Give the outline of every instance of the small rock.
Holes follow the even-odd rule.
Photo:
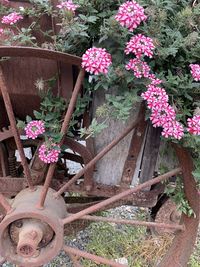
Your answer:
[[[123,257],[124,258],[121,258],[115,259],[116,262],[121,264],[125,264],[123,265],[128,266],[128,260],[127,259]]]

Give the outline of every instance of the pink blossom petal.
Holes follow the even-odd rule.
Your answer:
[[[153,51],[155,48],[154,43],[153,45],[153,40],[149,37],[147,37],[141,34],[136,34],[138,35],[133,36],[127,44],[126,46],[125,53],[127,54],[134,53],[137,58],[141,58],[144,54],[145,55],[150,58],[153,56]]]
[[[115,17],[115,18],[122,26],[127,28],[131,31],[132,31],[139,26],[141,22],[146,20],[147,18],[147,17],[144,13],[144,8],[141,6],[135,1],[127,1],[120,6],[117,14]]]
[[[34,121],[29,122],[25,128],[26,137],[28,138],[35,139],[41,134],[43,134],[45,131],[44,122],[42,121],[36,120],[32,120]]]
[[[82,57],[82,67],[89,73],[97,75],[101,73],[106,74],[108,71],[109,66],[112,64],[111,57],[111,55],[103,48],[99,48],[93,47],[89,49],[88,49]]]
[[[12,12],[14,13],[10,13],[9,15],[3,16],[1,21],[3,24],[7,24],[12,25],[16,23],[20,20],[23,19],[23,16],[16,12]]]

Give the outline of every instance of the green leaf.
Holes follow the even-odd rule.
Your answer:
[[[17,123],[17,128],[22,129],[24,129],[26,125],[24,121],[18,120]]]
[[[42,114],[39,112],[34,110],[33,112],[36,119],[38,119],[38,120],[42,119]]]
[[[26,117],[26,122],[28,123],[32,121],[32,119],[28,114]]]

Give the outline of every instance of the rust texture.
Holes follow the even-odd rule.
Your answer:
[[[159,223],[163,223],[164,222],[169,224],[180,223],[181,214],[182,213],[178,211],[177,208],[176,204],[170,199],[168,199],[161,207],[156,214],[155,221],[155,222]],[[170,233],[174,233],[174,230],[172,229],[168,229],[164,228],[162,229],[158,229],[156,228],[155,230],[157,234]]]
[[[2,128],[4,129],[0,130],[0,142],[4,141],[2,140],[8,139],[13,137],[13,133],[10,127],[8,129],[6,128]]]
[[[80,154],[81,158],[82,158],[82,162],[80,162],[85,164],[85,165],[91,161],[92,159],[92,155],[89,149],[81,144],[68,137],[66,137],[64,141],[64,144],[68,146],[71,150],[76,152],[76,153]],[[93,176],[94,166],[93,166],[87,170],[84,175],[84,187],[86,191],[90,191],[93,186]],[[78,156],[76,155],[75,155],[73,156]]]
[[[6,213],[9,213],[12,209],[11,205],[9,203],[2,193],[0,193],[0,206],[4,209]]]
[[[73,263],[73,266],[76,267],[82,267],[84,266],[80,264],[79,259],[80,257],[77,256],[73,254],[68,253],[68,254],[70,257]]]
[[[9,95],[7,89],[3,74],[1,67],[0,70],[0,87],[1,91],[4,101],[7,112],[9,119],[11,127],[14,137],[19,153],[24,171],[27,181],[28,184],[30,189],[33,190],[33,185],[31,175],[26,158],[24,152],[23,147],[21,142],[19,133],[17,129],[16,121]]]
[[[134,220],[119,219],[113,218],[108,217],[108,218],[100,216],[98,216],[84,215],[81,219],[92,221],[111,222],[111,223],[122,224],[126,224],[139,226],[152,227],[167,229],[179,230],[184,231],[185,229],[184,225],[175,224],[159,223],[142,221]]]
[[[63,224],[66,224],[78,219],[85,215],[95,212],[101,209],[102,208],[107,206],[117,201],[122,199],[122,198],[137,192],[147,187],[165,180],[171,177],[180,173],[181,172],[181,168],[177,168],[169,172],[159,176],[135,187],[124,191],[114,196],[99,203],[88,208],[70,216],[63,220]]]
[[[83,69],[81,69],[78,76],[73,93],[65,116],[63,124],[62,123],[61,133],[63,136],[63,137],[60,144],[62,145],[64,141],[65,136],[63,135],[67,134],[67,133],[72,115],[75,107],[76,101],[78,97],[79,91],[80,93],[82,83],[84,78],[85,72]],[[55,170],[56,164],[56,163],[52,164],[51,164],[48,170],[44,185],[43,187],[39,201],[37,205],[38,208],[42,208],[44,205],[45,200],[47,192],[53,176]]]
[[[163,186],[159,186],[152,189],[154,190],[135,193],[123,198],[123,199],[118,202],[116,202],[114,206],[127,205],[133,205],[141,207],[151,207],[155,206],[159,194],[163,193]],[[88,194],[88,192],[85,188],[83,184],[73,185],[68,189],[72,192],[80,193],[81,194],[90,195],[86,199],[89,203],[86,205],[90,204],[90,196],[94,196],[94,197],[98,196],[106,198],[113,196],[119,193],[124,191],[123,188],[116,186],[110,186],[98,184],[94,183],[93,190]],[[0,185],[1,191],[4,195],[12,197],[27,187],[27,183],[25,178],[13,177],[0,177]],[[60,184],[57,179],[53,179],[51,185],[52,189],[59,190]],[[76,212],[76,207],[81,207],[80,203],[82,201],[83,197],[78,197],[75,206],[74,204],[74,209]],[[38,180],[34,180],[34,185],[38,185]]]
[[[0,143],[0,175],[4,176],[4,177],[8,175],[9,174],[9,170],[8,163],[6,159],[7,156],[6,151],[5,145],[2,143]]]
[[[96,164],[97,161],[99,160],[107,153],[117,144],[130,132],[135,128],[141,119],[140,115],[130,126],[125,129],[121,135],[120,135],[109,144],[100,152],[82,169],[68,182],[55,194],[55,197],[57,197],[63,193],[67,188],[75,182],[89,169]]]
[[[145,115],[145,111],[143,106],[143,110],[141,112],[143,115],[143,117],[136,127],[132,137],[127,158],[125,162],[121,180],[121,186],[125,187],[130,185],[132,181],[135,170],[138,157],[139,154],[141,149],[145,133],[146,128]]]
[[[45,209],[41,210],[37,210],[36,206],[42,187],[38,186],[35,191],[31,191],[28,189],[22,190],[15,198],[12,204],[13,211],[5,216],[0,225],[0,250],[3,257],[8,261],[20,266],[33,267],[37,267],[47,263],[55,257],[59,253],[63,246],[64,229],[60,220],[66,216],[66,207],[63,198],[57,200],[53,199],[54,190],[50,189],[48,191],[45,204]],[[54,238],[51,237],[53,233]]]
[[[34,57],[58,61],[62,61],[63,63],[67,63],[78,66],[79,68],[81,65],[81,58],[76,56],[71,55],[66,53],[59,52],[51,50],[47,50],[38,48],[22,47],[18,46],[14,46],[10,47],[6,46],[1,46],[0,49],[0,57]]]
[[[0,88],[11,127],[0,132],[0,142],[7,140],[6,144],[10,147],[7,164],[3,142],[0,148],[0,157],[1,163],[0,176],[0,210],[4,210],[0,220],[0,251],[5,259],[20,266],[37,267],[46,263],[55,257],[62,249],[71,256],[76,267],[81,266],[78,260],[82,257],[92,260],[96,263],[119,267],[124,265],[115,262],[71,247],[63,246],[64,225],[70,228],[70,224],[77,220],[96,221],[101,221],[134,225],[138,225],[163,229],[169,229],[177,231],[176,235],[170,248],[159,265],[161,267],[176,267],[181,266],[186,267],[188,259],[194,246],[197,234],[200,215],[200,197],[197,191],[195,181],[192,175],[193,166],[191,157],[186,150],[174,144],[176,153],[180,163],[180,167],[152,179],[155,162],[157,156],[160,139],[160,131],[150,134],[146,141],[146,151],[143,156],[142,179],[143,183],[133,188],[129,188],[136,164],[136,160],[140,151],[145,130],[144,113],[143,106],[141,107],[138,118],[120,135],[93,158],[88,149],[74,141],[65,137],[84,78],[84,69],[80,70],[72,95],[62,88],[63,80],[58,82],[58,92],[71,97],[61,130],[63,136],[61,144],[66,143],[73,150],[81,155],[65,154],[66,158],[70,157],[76,162],[84,163],[85,167],[66,183],[64,175],[59,180],[55,172],[56,164],[51,164],[48,170],[44,186],[34,186],[43,182],[47,167],[37,161],[37,156],[33,157],[29,166],[25,157],[23,147],[27,145],[20,140],[20,134],[17,128],[8,86],[6,84],[3,70],[0,67]],[[93,216],[87,214],[125,203],[146,203],[147,206],[155,204],[158,195],[164,188],[158,184],[152,191],[141,191],[180,173],[183,177],[184,188],[186,197],[195,215],[190,217],[183,214],[180,220],[174,224],[169,223],[137,221]],[[120,186],[107,186],[95,183],[92,176],[96,162],[103,156],[136,127],[131,143],[124,169]],[[0,47],[0,56],[8,56],[47,59],[56,61],[58,72],[64,74],[64,63],[81,67],[81,58],[58,52],[41,49],[20,47]],[[102,198],[94,199],[90,202],[77,204],[67,203],[67,210],[64,199],[60,195],[69,190],[90,196],[101,196]],[[17,177],[15,157],[14,153],[16,148],[12,149],[13,137],[20,155],[25,177]],[[4,195],[16,196],[11,205]],[[79,184],[74,183],[84,175],[84,182]],[[73,212],[73,207],[76,214],[67,214],[66,210]],[[152,146],[155,151],[155,155],[151,157]],[[57,191],[53,190],[50,186],[55,187]],[[38,147],[39,142],[33,144]],[[23,189],[28,185],[29,189]],[[145,164],[148,157],[149,162]],[[31,145],[27,143],[28,148]],[[9,174],[15,177],[8,176]]]
[[[158,196],[159,194],[163,193],[164,189],[164,185],[158,184],[160,185],[155,186],[155,188],[149,191],[142,191],[134,193],[121,199],[119,204],[123,205],[125,204],[129,205],[133,205],[141,207],[152,207],[156,205]],[[71,185],[69,188],[70,191],[80,193],[80,194],[85,192],[91,196],[99,196],[107,198],[113,196],[122,192],[125,190],[123,187],[115,186],[109,186],[97,183],[94,183],[93,190],[89,193],[84,191],[84,188],[82,184],[75,185]]]
[[[63,249],[66,253],[77,255],[77,256],[89,259],[95,262],[95,263],[102,264],[107,264],[108,266],[117,267],[125,267],[125,265],[120,264],[111,260],[105,259],[105,258],[94,255],[80,250],[78,249],[67,246],[64,246]]]
[[[172,245],[166,254],[164,258],[158,267],[169,267],[167,266],[180,267],[178,266],[186,267],[187,265],[188,259],[194,247],[195,241],[197,236],[198,228],[200,217],[200,196],[197,191],[196,183],[192,175],[193,167],[192,159],[188,151],[180,147],[181,146],[174,145],[177,156],[180,164],[182,168],[182,174],[184,186],[185,195],[188,201],[190,206],[193,210],[196,215],[189,217],[182,213],[181,223],[185,225],[185,231],[177,233],[175,237]]]

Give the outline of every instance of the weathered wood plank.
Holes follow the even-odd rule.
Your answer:
[[[132,136],[134,131],[132,131],[116,146],[105,156],[96,164],[96,171],[94,174],[94,178],[96,182],[101,183],[108,185],[119,185],[121,180],[122,175],[125,161],[128,155],[129,148]],[[137,104],[135,108],[131,111],[131,115],[128,121],[124,123],[120,120],[114,119],[110,117],[106,123],[108,124],[108,127],[101,132],[98,136],[94,138],[94,143],[95,155],[100,151],[107,145],[123,131],[130,123],[130,121],[134,121],[138,115],[139,108],[140,104]],[[109,93],[116,94],[115,88],[109,91],[99,91],[95,93],[93,100],[93,116],[95,116],[95,112],[98,106],[102,105],[105,101],[105,94]]]
[[[156,165],[159,151],[160,142],[161,138],[160,139],[161,133],[161,128],[154,128],[151,123],[150,121],[148,124],[148,128],[146,137],[146,141],[144,147],[143,155],[141,165],[140,179],[140,183],[143,183],[153,178]]]

